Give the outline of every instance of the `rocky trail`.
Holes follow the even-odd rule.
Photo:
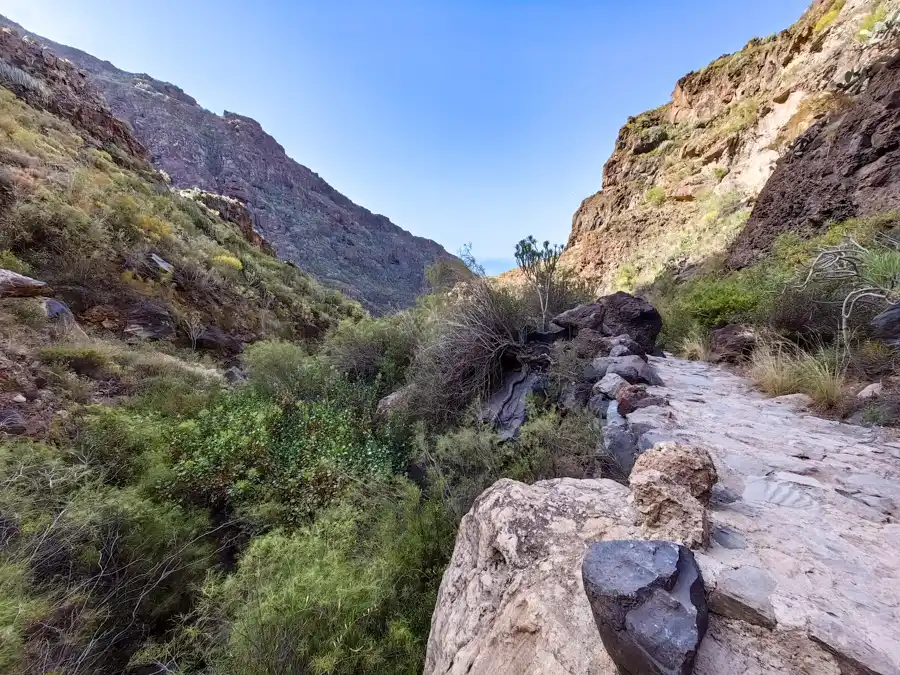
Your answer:
[[[900,444],[894,433],[837,423],[813,415],[800,394],[766,400],[743,379],[715,366],[672,358],[649,359],[665,386],[649,388],[649,393],[666,399],[668,404],[638,409],[626,421],[644,447],[666,440],[708,450],[719,476],[709,503],[709,545],[694,552],[705,582],[710,614],[709,629],[698,650],[694,670],[697,675],[795,673],[814,675],[870,673],[889,675],[900,672]],[[582,583],[581,564],[588,546],[604,539],[670,539],[672,533],[643,528],[631,489],[614,481],[560,479],[530,486],[502,480],[482,495],[462,522],[453,559],[442,585],[429,648],[426,673],[617,673],[600,639]]]

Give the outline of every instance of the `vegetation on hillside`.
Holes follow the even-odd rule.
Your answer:
[[[0,408],[27,391],[25,433],[0,439],[0,671],[30,673],[119,673],[160,666],[178,673],[420,673],[433,605],[459,520],[483,488],[502,476],[531,481],[558,476],[592,476],[597,434],[583,416],[562,413],[548,400],[536,399],[519,440],[503,443],[478,418],[478,403],[496,383],[504,363],[521,348],[525,332],[587,297],[586,290],[562,269],[535,277],[538,286],[526,289],[499,288],[466,256],[472,270],[446,260],[427,273],[433,292],[409,310],[379,319],[245,241],[238,230],[207,209],[178,195],[143,161],[99,146],[56,117],[28,106],[0,88],[1,266],[48,282],[79,323],[49,317],[40,299],[0,300],[0,324],[10,347],[0,359]],[[155,340],[125,331],[133,309],[150,302],[173,318],[174,329]],[[248,345],[244,351],[209,349],[200,337],[212,327]],[[396,410],[379,413],[378,402],[390,392],[404,394]]]

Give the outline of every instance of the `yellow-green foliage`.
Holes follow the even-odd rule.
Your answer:
[[[832,25],[839,15],[846,3],[846,0],[833,0],[828,9],[817,22],[814,27],[814,33],[819,34],[825,31]]]
[[[645,201],[652,206],[658,207],[665,203],[666,199],[666,192],[664,188],[660,186],[652,186],[645,194]]]
[[[722,133],[728,135],[739,132],[755,124],[758,118],[759,110],[759,102],[753,98],[749,98],[735,104],[729,109],[724,123],[722,127]]]
[[[870,38],[871,32],[876,25],[887,17],[887,8],[883,2],[879,2],[873,10],[865,16],[856,37],[861,41],[866,41]]]
[[[797,393],[807,393],[820,408],[832,409],[841,403],[846,376],[846,362],[840,350],[835,348],[821,348],[811,353],[791,344],[775,340],[769,340],[758,344],[752,354],[749,375],[762,390],[770,395],[775,396]]]
[[[83,139],[69,124],[45,112],[32,109],[7,90],[0,87],[0,161],[12,157],[7,179],[26,188],[3,221],[9,224],[0,231],[0,263],[25,269],[54,286],[76,289],[85,305],[108,304],[126,307],[145,298],[154,299],[177,315],[198,312],[206,325],[213,324],[230,331],[292,336],[318,333],[348,316],[362,316],[361,308],[334,291],[322,289],[297,268],[279,262],[248,243],[234,227],[168,189],[151,167],[111,146],[105,150],[84,147]],[[148,261],[151,251],[174,265],[175,274],[163,278]]]
[[[239,259],[231,255],[223,254],[212,257],[215,264],[224,268],[240,271],[243,269],[243,264]]]
[[[6,269],[20,274],[27,275],[31,272],[31,267],[17,258],[10,250],[5,250],[0,252],[0,268]]]

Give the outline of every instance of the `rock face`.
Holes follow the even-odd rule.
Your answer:
[[[68,59],[87,74],[86,78],[72,65],[67,66],[74,76],[91,82],[101,90],[114,114],[132,125],[135,136],[147,147],[153,163],[169,175],[175,187],[199,189],[245,202],[253,215],[253,225],[276,249],[280,257],[291,261],[323,282],[361,300],[368,310],[383,312],[410,305],[425,286],[424,268],[438,260],[452,257],[436,242],[411,235],[383,216],[372,213],[342,195],[311,170],[292,160],[278,142],[254,120],[228,111],[220,116],[201,107],[193,98],[174,85],[140,74],[128,73],[83,52],[33,36],[57,54]],[[0,24],[17,26],[0,16]]]
[[[629,481],[646,536],[678,542],[690,548],[697,548],[708,543],[709,535],[709,520],[707,510],[713,485],[717,482],[716,470],[708,453],[703,449],[668,443],[662,443],[639,455],[630,476]]]
[[[629,675],[691,675],[698,646],[706,633],[708,625],[708,611],[702,575],[691,552],[682,546],[663,541],[609,541],[593,545],[585,557],[582,568],[583,581],[604,646],[622,673]]]
[[[526,365],[517,370],[507,373],[504,377],[500,387],[488,400],[484,407],[483,416],[485,420],[495,425],[501,441],[509,440],[517,436],[520,428],[526,419],[526,397],[535,390],[540,378],[527,367]]]
[[[72,63],[58,56],[38,42],[21,38],[21,28],[0,16],[0,26],[11,26],[0,28],[0,59],[23,73],[27,76],[0,80],[35,108],[43,108],[67,120],[77,128],[85,132],[87,137],[117,146],[125,152],[135,157],[146,159],[146,149],[136,139],[127,124],[114,116],[103,97],[88,77]]]
[[[47,295],[51,292],[48,285],[44,282],[4,269],[0,269],[0,298],[12,298],[29,297]]]
[[[181,194],[186,197],[198,202],[215,212],[224,220],[233,224],[249,243],[272,255],[276,255],[275,250],[267,240],[255,229],[253,215],[245,203],[235,198],[211,193],[194,188],[190,190],[182,190]]]
[[[642,356],[655,350],[656,339],[662,328],[662,320],[658,311],[649,303],[642,299],[623,292],[616,293],[602,297],[595,302],[581,305],[554,317],[551,324],[567,330],[570,336],[576,335],[580,332],[591,331],[599,334],[608,351],[620,346],[617,355],[633,354]]]
[[[709,547],[694,552],[708,594],[709,628],[696,653],[694,675],[843,675],[900,673],[900,585],[893,582],[900,577],[900,443],[890,431],[865,429],[818,418],[805,412],[796,397],[765,399],[744,380],[710,364],[653,358],[649,359],[667,385],[647,392],[668,398],[669,406],[638,409],[621,421],[629,431],[708,451],[719,480],[709,491]],[[482,495],[461,524],[456,547],[441,586],[428,647],[426,675],[450,673],[477,675],[615,675],[618,671],[602,644],[585,593],[578,566],[589,546],[599,541],[647,539],[634,490],[607,480],[561,480],[527,486],[503,480]],[[703,501],[710,469],[691,470],[691,462],[674,461],[674,469],[660,457],[658,472],[680,476]]]
[[[769,38],[752,40],[739,52],[723,57],[678,81],[669,104],[630,119],[620,132],[612,155],[605,167],[601,191],[584,200],[574,216],[563,262],[603,288],[626,288],[652,281],[661,270],[686,268],[727,251],[747,221],[756,198],[772,176],[779,158],[788,155],[771,187],[763,194],[746,234],[732,259],[747,261],[770,244],[778,232],[798,227],[803,231],[817,227],[828,219],[897,207],[895,157],[896,109],[890,101],[890,73],[877,74],[871,66],[894,54],[897,23],[875,35],[858,35],[863,23],[877,8],[871,0],[815,0],[794,26]],[[887,0],[877,5],[890,18],[900,7],[900,0]],[[832,21],[823,18],[837,5]],[[792,143],[815,124],[816,130]],[[832,110],[836,116],[818,125]]]
[[[800,137],[778,163],[778,167],[760,194],[746,227],[735,242],[728,261],[733,268],[754,262],[770,249],[779,235],[786,232],[813,234],[835,221],[895,211],[900,207],[900,93],[900,55],[885,63],[874,63],[865,76],[870,78],[864,91],[844,103]]]

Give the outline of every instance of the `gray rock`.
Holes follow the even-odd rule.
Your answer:
[[[27,432],[27,428],[26,423],[24,418],[19,411],[12,408],[9,408],[0,410],[0,431],[13,435],[21,435]]]
[[[502,380],[500,388],[489,398],[482,411],[483,419],[495,425],[502,441],[509,440],[517,436],[520,428],[526,418],[526,397],[533,392],[540,379],[526,367],[518,370],[507,373]]]
[[[770,629],[774,629],[777,623],[771,600],[771,596],[776,587],[776,582],[763,570],[756,567],[744,566],[736,569],[728,570],[718,576],[716,587],[709,597],[710,611],[722,616],[743,621]]]
[[[585,329],[598,330],[602,327],[605,310],[602,304],[594,303],[586,303],[560,314],[552,319],[551,326],[557,326],[566,330],[570,335]]]
[[[582,567],[582,578],[595,620],[606,650],[621,672],[630,675],[689,675],[692,671],[697,650],[708,628],[708,612],[702,576],[692,553],[686,548],[670,542],[656,541],[607,541],[593,545],[585,557]]]
[[[608,364],[607,373],[614,373],[620,376],[632,384],[639,384],[658,385],[662,384],[658,376],[650,365],[639,356],[632,355],[608,358]]]
[[[611,401],[607,409],[606,420],[607,425],[614,427],[627,427],[628,423],[625,417],[620,414],[617,401]]]
[[[131,336],[149,340],[164,340],[175,336],[175,326],[173,318],[167,309],[153,302],[142,302],[131,309],[124,332]]]
[[[602,442],[604,462],[604,475],[620,480],[626,480],[633,469],[638,453],[637,440],[633,431],[625,424],[612,424],[608,421],[603,431]]]
[[[563,411],[571,411],[586,407],[591,395],[591,386],[589,382],[578,382],[576,383],[569,383],[564,386],[560,395],[559,406]]]
[[[857,398],[863,400],[872,399],[881,396],[883,389],[883,385],[880,383],[872,383],[864,388],[857,394]]]
[[[588,410],[594,415],[605,422],[606,415],[611,402],[610,400],[601,394],[593,396],[590,399],[587,406]]]
[[[151,253],[149,256],[150,259],[162,273],[166,274],[170,274],[174,273],[175,269],[173,265],[155,253]]]
[[[242,369],[237,366],[233,366],[225,370],[223,374],[226,381],[231,384],[239,384],[244,383],[247,379]],[[379,402],[379,409],[380,411],[381,402]]]
[[[48,295],[51,291],[49,287],[46,283],[17,273],[6,269],[0,269],[0,298],[29,297],[44,295]]]
[[[637,441],[638,453],[645,452],[660,443],[665,443],[674,442],[674,438],[672,436],[657,430],[649,430],[639,436]]]
[[[593,383],[602,379],[607,373],[609,363],[609,359],[605,357],[597,357],[585,368],[585,380]]]
[[[204,349],[233,355],[242,353],[244,348],[243,342],[227,333],[217,326],[211,326],[202,330],[196,340],[196,347],[200,349]]]
[[[900,302],[892,306],[872,319],[870,323],[874,330],[876,337],[891,343],[897,343],[900,339]]]
[[[619,391],[628,386],[628,382],[622,377],[615,373],[607,373],[600,381],[595,384],[592,390],[594,394],[602,394],[611,399],[616,399]]]
[[[648,359],[644,349],[628,335],[621,335],[611,338],[606,338],[605,341],[609,346],[609,356],[626,356],[630,355],[639,356],[644,360]]]
[[[618,292],[599,299],[597,303],[605,309],[602,315],[602,332],[608,336],[628,335],[631,339],[641,346],[645,353],[652,353],[655,347],[656,340],[662,328],[662,319],[658,311],[646,301],[624,292]]]

